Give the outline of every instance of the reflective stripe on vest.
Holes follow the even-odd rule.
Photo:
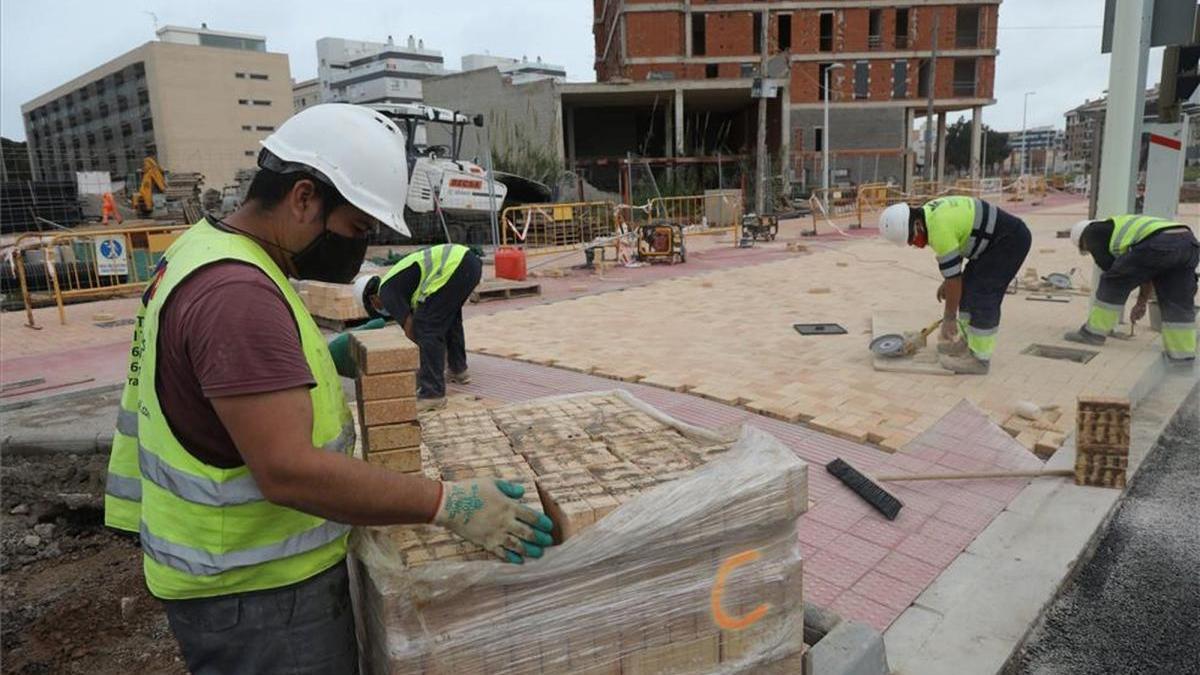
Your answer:
[[[168,541],[158,537],[148,531],[143,522],[140,534],[143,551],[157,562],[196,576],[208,576],[244,567],[271,562],[310,551],[335,541],[349,532],[350,526],[326,520],[322,525],[308,530],[279,542],[261,547],[220,554]]]
[[[107,471],[104,520],[106,526],[133,533],[139,530],[141,489],[137,452],[138,412],[138,384],[140,380],[140,357],[142,349],[142,330],[145,314],[145,303],[139,305],[127,363],[127,378],[121,396]]]
[[[136,437],[138,426],[138,416],[136,411],[127,410],[121,407],[118,412],[116,427],[118,432],[127,436]]]
[[[266,501],[247,466],[223,469],[205,463],[182,445],[167,422],[155,390],[159,316],[172,291],[193,272],[216,261],[233,260],[256,266],[276,284],[297,325],[301,347],[317,385],[308,391],[312,404],[311,443],[316,447],[347,454],[353,447],[356,434],[326,342],[297,294],[280,269],[256,243],[239,235],[222,232],[202,221],[178,238],[165,255],[168,262],[158,273],[159,284],[145,294],[144,336],[134,352],[141,355],[136,373],[136,404],[121,407],[141,411],[136,418],[117,418],[124,430],[136,423],[132,453],[140,478],[140,524],[147,586],[157,598],[186,599],[270,589],[307,579],[344,557],[347,526]],[[110,491],[130,493],[132,487],[119,472],[110,471]]]
[[[997,216],[997,209],[983,200],[974,199],[975,210],[971,233],[967,241],[964,254],[966,258],[973,259],[982,254],[987,248],[994,234]]]
[[[140,501],[142,493],[142,488],[141,479],[128,477],[109,472],[106,479],[106,494],[119,498],[134,501]]]
[[[1143,240],[1152,233],[1165,229],[1177,227],[1186,227],[1181,223],[1152,216],[1132,214],[1113,217],[1114,226],[1109,245],[1110,253],[1116,256],[1124,254],[1129,248]]]
[[[457,269],[469,249],[464,246],[456,244],[441,244],[411,253],[399,261],[381,277],[381,286],[399,273],[415,264],[420,268],[421,281],[410,297],[410,308],[415,310],[417,306],[442,287]]]
[[[249,473],[227,481],[217,481],[176,469],[163,461],[139,443],[139,461],[142,477],[163,489],[189,502],[216,507],[237,505],[260,501],[266,499]],[[351,426],[343,429],[340,435],[325,445],[322,449],[338,452],[347,452],[353,448],[355,437],[355,429]]]

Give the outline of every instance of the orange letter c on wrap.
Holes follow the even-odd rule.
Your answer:
[[[755,561],[760,558],[759,550],[753,549],[733,555],[726,559],[718,569],[715,582],[711,594],[711,611],[715,622],[721,629],[730,630],[741,630],[750,626],[762,619],[769,609],[770,605],[766,604],[760,604],[743,616],[737,617],[728,615],[722,608],[722,600],[726,579],[731,572],[738,567]]]

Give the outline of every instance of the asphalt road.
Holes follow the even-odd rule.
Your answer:
[[[1195,387],[1157,442],[1128,489],[1128,494],[1102,536],[1094,554],[1052,603],[1026,645],[1007,672],[1021,674],[1081,674],[1106,673],[1170,675],[1200,673],[1200,388]]]

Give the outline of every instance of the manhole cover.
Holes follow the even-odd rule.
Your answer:
[[[1031,344],[1021,352],[1024,354],[1053,359],[1064,360],[1085,364],[1100,353],[1097,351],[1041,344]]]
[[[794,329],[802,335],[831,335],[846,334],[847,330],[839,324],[833,323],[798,323],[793,325]]]

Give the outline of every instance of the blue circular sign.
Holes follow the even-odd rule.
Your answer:
[[[100,252],[103,257],[112,260],[119,259],[124,257],[123,246],[122,242],[117,239],[108,239],[101,242],[100,247]]]

